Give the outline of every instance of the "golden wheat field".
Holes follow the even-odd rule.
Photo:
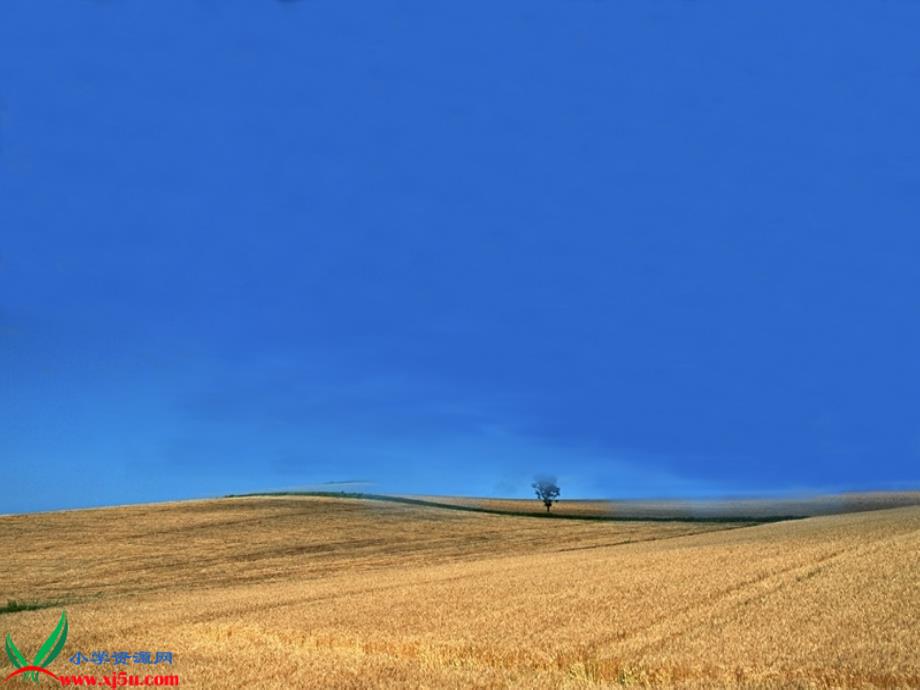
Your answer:
[[[65,607],[71,622],[66,648],[51,670],[74,672],[66,658],[79,650],[172,650],[183,688],[500,688],[682,687],[686,688],[920,688],[920,507],[904,507],[765,524],[701,522],[604,522],[487,514],[348,498],[252,497],[4,517],[0,519],[0,600],[44,602],[49,608],[0,614],[0,634],[11,632],[22,649],[37,650]],[[8,683],[36,687],[19,678]]]

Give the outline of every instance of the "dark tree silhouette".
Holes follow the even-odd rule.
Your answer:
[[[543,476],[538,476],[535,480],[531,487],[535,490],[536,495],[543,503],[546,508],[547,512],[549,512],[554,502],[556,502],[560,493],[560,489],[557,484],[555,477]]]

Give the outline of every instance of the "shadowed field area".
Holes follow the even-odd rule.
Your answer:
[[[756,525],[747,523],[545,520],[353,498],[280,496],[241,498],[5,517],[0,519],[0,546],[5,554],[0,599],[49,607],[0,613],[0,634],[12,631],[19,646],[35,652],[66,606],[70,617],[70,637],[54,671],[74,672],[66,658],[78,650],[173,650],[183,686],[204,688],[267,687],[616,687],[920,687],[920,507],[908,507]]]
[[[601,517],[617,519],[738,520],[770,520],[850,513],[910,506],[920,506],[920,492],[856,492],[791,498],[763,499],[663,500],[561,500],[551,511],[558,516]],[[453,505],[516,513],[521,512],[544,514],[544,508],[534,499],[503,499],[441,496],[414,496],[413,499]]]

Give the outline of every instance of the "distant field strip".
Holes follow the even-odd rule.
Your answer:
[[[435,508],[412,503],[335,497],[279,496],[240,498],[0,518],[0,545],[5,555],[0,601],[66,601],[72,625],[67,649],[172,649],[185,687],[446,688],[590,688],[607,687],[754,688],[919,688],[920,680],[920,508],[910,507],[748,526],[716,522],[552,520]],[[31,650],[41,643],[58,611],[45,609],[0,614],[0,631],[13,630],[18,644]]]
[[[920,506],[920,492],[865,492],[821,495],[807,497],[772,499],[653,500],[645,499],[623,500],[562,500],[552,508],[552,514],[561,517],[598,518],[625,520],[656,520],[764,522],[912,506]],[[546,515],[544,508],[539,501],[532,499],[506,499],[440,496],[412,496],[407,498],[432,504],[472,508],[502,513]]]
[[[560,500],[548,514],[541,502],[533,499],[508,499],[423,495],[397,495],[316,491],[289,491],[253,494],[249,496],[305,496],[365,499],[488,513],[549,518],[610,520],[735,522],[760,523],[826,515],[862,512],[920,505],[920,492],[873,492],[830,494],[795,498],[763,499],[657,500],[642,499],[626,500]]]
[[[675,504],[659,503],[657,509],[645,509],[641,516],[626,510],[616,510],[616,502],[578,500],[561,502],[548,512],[539,501],[514,499],[489,499],[435,496],[407,496],[365,493],[288,491],[282,492],[255,493],[238,496],[231,495],[227,498],[258,497],[291,497],[295,496],[380,501],[424,507],[523,517],[609,521],[738,523],[751,524],[796,519],[804,516],[791,514],[767,514],[762,511],[756,516],[743,515],[734,504],[726,504],[726,509],[722,513],[714,512],[708,515],[681,515],[676,513]]]

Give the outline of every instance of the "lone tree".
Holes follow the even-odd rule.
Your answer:
[[[552,507],[553,503],[557,501],[560,494],[560,489],[557,484],[555,477],[543,476],[538,476],[532,485],[537,497],[542,501],[548,513]]]

